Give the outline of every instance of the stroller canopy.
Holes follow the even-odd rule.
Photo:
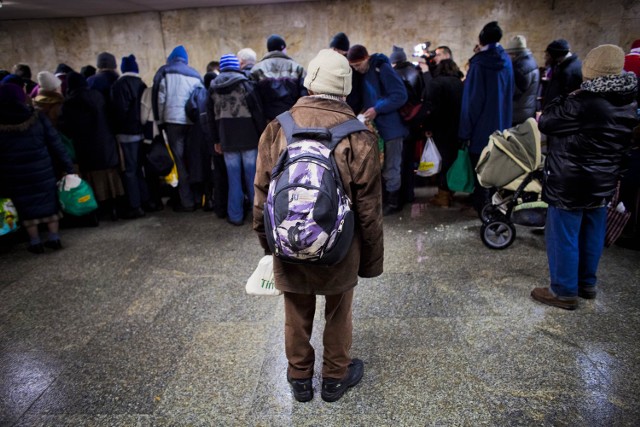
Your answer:
[[[542,167],[541,138],[536,122],[533,118],[529,118],[524,123],[506,130],[494,132],[489,138],[489,142],[482,152],[476,170],[480,184],[485,187],[505,187],[514,181],[520,180],[529,173]]]

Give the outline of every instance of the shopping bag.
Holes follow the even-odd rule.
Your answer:
[[[428,137],[425,144],[417,171],[417,176],[426,177],[434,175],[440,171],[442,162],[441,156],[432,138]]]
[[[613,198],[607,208],[607,214],[605,238],[605,247],[608,247],[614,243],[619,238],[631,216],[631,212],[627,211],[623,203],[619,201],[619,190],[620,184],[619,181]]]
[[[168,144],[166,134],[162,133],[164,137],[165,144],[170,156],[173,163],[173,166],[170,171],[169,174],[164,177],[164,181],[172,187],[177,187],[179,182],[179,178],[177,170],[177,167],[175,163],[175,158]]]
[[[87,182],[83,180],[77,175],[70,174],[63,177],[58,183],[58,197],[63,211],[74,216],[83,216],[97,209],[98,205],[91,187]]]
[[[472,193],[474,190],[474,171],[472,167],[467,148],[465,147],[458,150],[458,154],[456,159],[450,168],[447,173],[447,184],[450,190],[456,192]]]
[[[19,228],[19,222],[18,213],[11,199],[5,198],[0,198],[0,236],[7,234],[16,230]]]
[[[174,162],[169,149],[161,133],[153,138],[149,151],[146,155],[147,161],[147,167],[150,168],[150,172],[158,176],[166,176],[171,172],[174,166]]]
[[[254,295],[279,295],[283,292],[275,288],[275,283],[273,271],[273,255],[266,255],[260,259],[257,267],[247,281],[245,288],[247,294]]]

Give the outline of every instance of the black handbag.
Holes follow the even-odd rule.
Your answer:
[[[160,176],[165,176],[169,174],[173,168],[174,162],[170,154],[169,149],[161,133],[153,138],[150,149],[146,155],[148,170],[153,174]]]

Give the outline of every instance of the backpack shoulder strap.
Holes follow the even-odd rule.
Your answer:
[[[296,125],[290,112],[286,111],[276,117],[282,128],[285,134],[288,146],[292,142],[294,130],[296,129]]]
[[[332,151],[337,146],[340,141],[349,135],[356,132],[369,130],[360,120],[354,118],[334,127],[329,130],[332,137],[330,142],[329,147]]]

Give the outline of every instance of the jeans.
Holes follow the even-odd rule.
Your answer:
[[[390,193],[399,191],[401,186],[401,174],[402,158],[403,138],[397,138],[384,142],[384,166],[382,174],[385,184],[385,190]]]
[[[185,161],[185,148],[186,142],[191,126],[178,124],[166,124],[166,133],[169,145],[173,155],[178,174],[178,192],[181,205],[186,208],[193,208],[195,203],[195,199],[189,183],[189,176]]]
[[[123,182],[129,203],[131,209],[137,209],[141,207],[142,203],[148,202],[149,198],[149,194],[142,168],[141,155],[140,151],[142,141],[126,142],[120,143],[124,159],[124,165],[125,169],[123,175]]]
[[[596,286],[596,274],[599,261],[603,250],[606,225],[607,211],[605,207],[590,209],[583,209],[567,210],[549,206],[547,214],[545,233],[548,260],[550,273],[551,289],[558,297],[577,297],[578,288],[592,288]]]
[[[243,189],[243,178],[249,201],[253,206],[254,194],[254,181],[256,170],[257,150],[257,149],[234,152],[224,152],[224,158],[227,170],[228,184],[229,189],[228,196],[227,214],[230,221],[235,222],[241,222],[244,218],[244,205],[245,193]]]

